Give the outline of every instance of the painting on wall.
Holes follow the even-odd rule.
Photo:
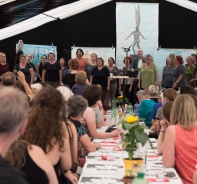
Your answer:
[[[97,55],[97,57],[101,57],[104,61],[104,65],[107,65],[108,63],[108,58],[111,57],[115,58],[115,48],[111,47],[74,47],[72,50],[71,56],[72,58],[76,58],[76,52],[78,48],[82,49],[84,53],[83,58],[86,58],[90,63],[91,55],[92,53],[96,53]]]
[[[158,10],[159,12],[158,6],[160,6],[156,3],[120,3],[122,2],[116,4],[116,32],[117,36],[116,55],[117,66],[123,66],[123,60],[126,55],[133,57],[135,57],[139,48],[143,49],[145,55],[147,54],[154,55],[154,54],[158,47]],[[127,52],[124,51],[129,51]]]
[[[24,55],[28,54],[32,54],[32,56],[33,56],[31,61],[35,66],[42,61],[41,60],[42,55],[47,55],[48,57],[48,53],[50,53],[51,52],[55,54],[55,58],[57,61],[57,46],[49,45],[51,46],[45,45],[38,45],[28,44],[24,44],[23,47],[23,53]],[[17,49],[17,43],[16,45],[16,51]]]

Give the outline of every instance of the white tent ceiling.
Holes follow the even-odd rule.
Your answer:
[[[64,19],[77,14],[85,11],[103,4],[109,2],[113,0],[81,0],[67,5],[61,6],[52,10],[48,11],[33,17],[26,20],[13,25],[0,30],[0,40],[2,40],[21,33],[35,28],[40,26],[44,24],[55,20],[59,18],[60,19]]]
[[[43,13],[33,17],[26,20],[0,30],[0,40],[2,40],[21,33],[35,28],[40,26],[44,24],[55,20],[59,18],[60,19],[64,19],[77,14],[106,3],[111,1],[113,0],[81,0],[67,5],[61,6],[52,10]],[[165,0],[174,3],[183,7],[197,12],[197,4],[191,1],[187,0]],[[0,0],[0,5],[4,3],[8,3],[14,0]]]

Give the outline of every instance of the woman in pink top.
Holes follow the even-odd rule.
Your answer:
[[[195,171],[195,167],[197,163],[197,106],[197,100],[195,96],[190,96],[185,94],[177,97],[174,102],[172,108],[171,114],[170,121],[172,125],[167,128],[166,131],[160,132],[165,134],[162,153],[163,155],[163,165],[166,167],[175,167],[184,184],[193,184],[193,175]]]
[[[77,58],[74,58],[78,61],[79,65],[78,71],[84,71],[86,66],[88,63],[88,61],[84,58],[82,57],[84,54],[83,50],[79,48],[79,50],[78,48],[76,52]]]

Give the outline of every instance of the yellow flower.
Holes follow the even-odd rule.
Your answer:
[[[138,116],[127,116],[125,119],[126,122],[130,123],[134,123],[138,121]]]
[[[123,96],[119,96],[116,98],[121,99],[123,98]]]

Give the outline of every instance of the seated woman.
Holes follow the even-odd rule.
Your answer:
[[[76,95],[81,95],[81,97],[83,93],[85,89],[85,88],[89,86],[86,82],[87,80],[87,74],[83,71],[79,71],[79,72],[75,74],[75,80],[76,84],[72,87],[72,91],[76,97]]]
[[[15,142],[14,142],[7,153],[5,158],[11,165],[16,167],[20,169],[26,174],[27,178],[29,184],[58,184],[57,176],[56,175],[54,169],[52,165],[41,148],[37,146],[33,145],[31,145],[27,142],[25,141],[19,140]]]
[[[88,102],[88,106],[89,106],[85,111],[83,115],[83,117],[84,123],[87,129],[88,134],[93,138],[103,138],[114,137],[118,135],[119,131],[120,130],[115,130],[109,133],[98,132],[96,128],[98,127],[102,127],[104,122],[102,121],[104,120],[98,121],[98,120],[101,115],[99,110],[98,109],[98,104],[100,107],[101,92],[102,94],[101,88],[97,85],[89,85],[85,90],[83,94],[83,96]]]
[[[55,89],[51,87],[46,87],[38,93],[35,98],[34,103],[28,117],[28,124],[26,129],[24,133],[21,138],[27,141],[31,144],[37,145],[37,146],[41,147],[46,154],[51,163],[54,167],[58,179],[60,182],[60,177],[59,170],[73,183],[77,182],[77,178],[69,171],[72,165],[72,161],[69,141],[66,135],[67,129],[65,124],[63,120],[63,116],[62,114],[65,110],[65,103],[63,98],[60,92]]]
[[[148,88],[149,98],[152,99],[156,104],[158,102],[159,94],[159,87],[155,85],[150,85]]]
[[[178,96],[173,103],[170,120],[171,125],[166,129],[164,139],[163,143],[162,156],[162,162],[164,167],[175,167],[177,172],[182,180],[184,184],[193,184],[193,175],[196,169],[195,167],[197,162],[197,157],[196,153],[197,147],[196,141],[197,143],[197,112],[196,114],[197,108],[197,101],[196,97],[189,96],[189,95],[184,94]]]
[[[170,119],[171,111],[173,103],[172,101],[169,101],[165,103],[162,109],[163,113],[162,116],[162,120],[160,122],[161,127],[157,143],[157,149],[159,154],[162,154],[163,143],[165,132],[167,128],[170,124]]]
[[[85,151],[92,152],[99,148],[101,148],[101,145],[98,143],[94,143],[92,144],[84,126],[82,123],[82,118],[83,114],[86,109],[88,105],[87,101],[81,96],[74,96],[70,98],[69,98],[67,102],[67,114],[68,116],[67,121],[73,123],[75,126],[77,131],[78,137],[78,141],[82,146],[82,147],[86,150],[82,150],[81,156],[85,156]]]
[[[163,106],[166,102],[171,101],[175,101],[173,100],[177,97],[177,93],[176,90],[172,88],[167,88],[169,89],[165,89],[163,93],[162,104]],[[157,127],[157,132],[159,135],[160,131],[160,127],[161,129],[160,122],[162,119],[162,107],[161,107],[157,110],[156,117],[156,121],[155,123]]]
[[[144,121],[147,126],[150,127],[151,125],[151,115],[153,108],[153,107],[155,103],[153,100],[149,99],[149,96],[148,91],[144,90],[139,90],[141,91],[138,91],[136,95],[137,95],[140,105],[139,106],[139,118],[141,118],[145,119]]]

